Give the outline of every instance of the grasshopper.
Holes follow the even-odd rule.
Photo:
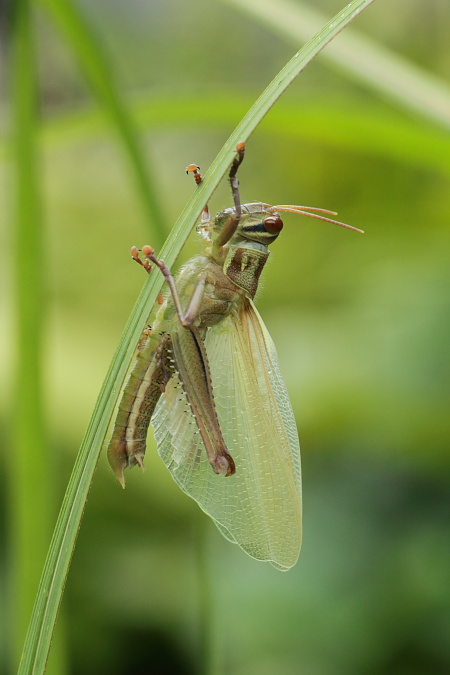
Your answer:
[[[261,274],[269,255],[269,247],[277,238],[283,227],[280,211],[302,214],[361,231],[322,215],[336,213],[322,209],[290,205],[272,206],[263,202],[241,204],[237,171],[244,157],[245,145],[240,143],[229,173],[234,205],[211,218],[208,206],[204,207],[198,230],[203,237],[204,253],[189,260],[175,278],[149,245],[142,248],[143,261],[136,246],[131,249],[132,257],[149,272],[152,264],[160,269],[169,287],[169,294],[159,307],[151,328],[144,331],[139,344],[137,358],[122,394],[108,450],[109,463],[124,487],[124,469],[136,465],[143,466],[148,428],[151,421],[159,454],[176,482],[213,520],[223,535],[256,559],[267,561],[280,570],[288,570],[298,560],[301,542],[301,482],[299,441],[293,413],[280,370],[274,344],[253,302]],[[186,171],[193,173],[198,185],[202,179],[198,166],[189,164]]]

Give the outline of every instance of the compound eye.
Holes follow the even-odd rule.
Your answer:
[[[279,215],[267,217],[264,221],[264,226],[266,231],[271,234],[278,234],[282,230],[283,226],[283,222]]]

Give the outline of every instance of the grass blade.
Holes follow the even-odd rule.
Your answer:
[[[17,667],[52,529],[55,506],[52,496],[54,482],[52,472],[53,461],[48,448],[43,411],[43,393],[42,348],[45,319],[45,252],[43,220],[41,212],[37,139],[38,127],[38,88],[30,2],[26,0],[17,0],[12,4],[11,23],[11,93],[13,119],[12,140],[14,163],[14,242],[11,254],[14,278],[15,321],[14,330],[14,386],[8,455],[15,460],[8,463],[9,475],[9,537],[11,551],[9,561],[11,619],[9,623],[9,659],[12,672]],[[56,672],[63,673],[63,667],[59,661]]]
[[[134,177],[140,200],[143,206],[150,232],[156,243],[161,244],[165,237],[164,218],[163,211],[160,205],[153,177],[139,145],[138,134],[133,120],[117,89],[111,67],[98,35],[94,35],[78,8],[69,0],[37,0],[48,12],[62,33],[75,54],[86,77],[88,84],[115,128],[129,161],[131,172]]]
[[[44,671],[50,645],[51,637],[70,561],[86,500],[100,452],[120,387],[142,329],[163,283],[161,275],[151,274],[145,284],[126,326],[102,388],[72,473],[60,513],[46,562],[24,649],[23,657],[19,671],[20,675],[32,673],[38,675]],[[228,139],[182,213],[162,250],[161,254],[169,265],[173,263],[204,205],[217,186],[232,160],[237,142],[248,138],[264,116],[293,80],[325,45],[354,18],[375,0],[354,0],[297,54],[291,60],[273,80]]]

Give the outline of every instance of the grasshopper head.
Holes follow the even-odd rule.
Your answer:
[[[273,243],[283,228],[283,222],[280,216],[277,212],[274,207],[264,203],[257,202],[241,205],[241,217],[235,232],[230,240],[229,244],[237,243],[243,239],[259,243],[266,247]],[[214,220],[213,233],[213,239],[221,233],[223,228],[228,221],[235,213],[235,208],[230,208],[218,213]]]

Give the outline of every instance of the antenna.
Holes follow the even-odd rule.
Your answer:
[[[270,207],[269,211],[272,212],[279,211],[293,213],[308,216],[346,228],[360,233],[364,233],[364,231],[360,229],[339,221],[320,215],[322,213],[333,215],[337,215],[336,212],[325,209],[315,207],[292,205],[278,205]]]

